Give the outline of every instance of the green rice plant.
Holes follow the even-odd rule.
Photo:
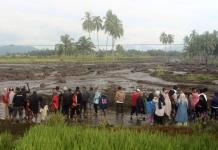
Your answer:
[[[67,150],[75,149],[76,150],[116,150],[120,149],[129,150],[165,150],[196,150],[203,149],[212,150],[217,149],[218,143],[216,138],[210,135],[202,133],[201,135],[179,135],[175,134],[174,136],[158,132],[141,131],[132,129],[124,128],[96,128],[76,126],[69,126],[65,124],[57,124],[53,126],[43,125],[35,126],[22,138],[17,142],[15,149],[18,150],[28,149],[29,150]]]
[[[13,146],[13,140],[12,135],[6,132],[2,134],[0,134],[0,150],[12,150]]]

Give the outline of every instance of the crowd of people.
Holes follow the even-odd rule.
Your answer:
[[[77,87],[73,90],[65,86],[62,91],[57,85],[52,91],[52,98],[50,104],[45,104],[42,97],[35,91],[31,92],[28,83],[26,89],[26,85],[21,88],[16,86],[15,90],[12,88],[5,88],[2,94],[2,102],[5,112],[5,117],[13,121],[23,121],[24,119],[29,122],[36,121],[40,113],[45,115],[48,110],[54,113],[60,112],[69,119],[77,119],[86,118],[93,115],[93,113],[96,118],[100,109],[104,116],[106,117],[109,101],[107,94],[101,89],[91,87],[88,89],[85,87]],[[206,124],[209,117],[212,119],[217,119],[218,113],[218,92],[215,93],[209,104],[207,94],[207,88],[197,89],[193,87],[192,92],[188,93],[184,92],[176,86],[171,89],[162,88],[162,90],[157,90],[146,94],[139,89],[137,89],[131,93],[131,105],[130,120],[134,120],[134,113],[138,122],[141,118],[151,124],[157,124],[176,123],[179,125],[187,125],[189,121],[201,120],[203,124]],[[124,116],[124,103],[126,103],[126,92],[119,86],[117,90],[114,94],[114,98],[110,99],[111,102],[116,104],[116,115]],[[41,120],[45,120],[45,116]]]

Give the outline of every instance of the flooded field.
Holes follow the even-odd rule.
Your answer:
[[[211,67],[206,67],[198,65],[195,66],[191,65],[177,64],[171,63],[165,64],[162,62],[131,62],[129,63],[121,63],[85,64],[87,63],[81,64],[70,63],[62,64],[0,64],[0,87],[1,91],[4,87],[13,87],[22,86],[27,83],[30,83],[30,88],[36,90],[40,93],[47,95],[51,95],[51,89],[57,86],[61,87],[66,86],[73,89],[77,86],[98,87],[103,90],[112,89],[119,85],[123,87],[127,93],[137,88],[139,88],[145,91],[160,89],[163,87],[171,87],[174,85],[179,85],[183,88],[187,89],[191,89],[192,86],[207,86],[213,90],[217,88],[218,73],[218,67],[215,66]],[[213,74],[217,79],[212,80],[207,82],[199,80],[200,81],[184,81],[186,80],[179,81],[177,77],[175,80],[170,75],[170,78],[164,77],[162,80],[161,77],[154,76],[153,73],[160,65],[164,67],[168,74],[176,76],[182,76],[186,74],[194,74],[198,73],[202,74],[206,73]]]

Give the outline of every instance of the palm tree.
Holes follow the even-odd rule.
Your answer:
[[[110,34],[112,37],[112,49],[114,52],[114,48],[116,39],[121,38],[119,37],[123,36],[124,32],[123,27],[121,20],[120,21],[116,15],[113,15],[112,19],[113,25],[111,28]]]
[[[71,55],[73,53],[74,47],[74,43],[72,38],[67,34],[63,35],[61,37],[61,41],[62,43],[61,44],[57,44],[55,45],[55,49],[57,50],[59,55],[63,55],[64,53],[65,57],[67,55]]]
[[[170,46],[170,50],[172,48],[171,45],[172,44],[174,43],[174,35],[170,34],[168,34],[167,37],[167,41]]]
[[[97,34],[98,50],[99,50],[99,34],[98,36],[99,31],[103,29],[102,20],[100,16],[94,16],[93,19],[94,29],[96,30]]]
[[[113,15],[112,10],[108,10],[106,14],[106,17],[103,19],[105,19],[103,27],[105,31],[105,34],[107,34],[106,46],[106,50],[107,52],[108,41],[108,37],[110,34],[111,29],[113,25],[112,21],[111,21],[113,17]]]
[[[88,32],[89,36],[89,38],[91,38],[90,34],[93,30],[94,32],[94,25],[92,17],[90,13],[91,12],[85,12],[85,18],[82,18],[82,20],[84,20],[82,25],[83,29],[84,30]]]
[[[92,54],[94,51],[95,46],[94,45],[90,38],[85,38],[87,37],[83,36],[81,37],[80,37],[78,41],[76,43],[77,50],[79,50],[79,53],[84,54],[82,55],[88,54]]]
[[[166,33],[164,32],[160,35],[159,39],[162,44],[165,45],[165,52],[166,50],[166,45],[168,42],[168,37]]]

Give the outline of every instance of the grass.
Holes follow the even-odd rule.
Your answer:
[[[148,131],[137,132],[137,130],[123,129],[116,130],[103,128],[97,128],[85,127],[62,125],[64,124],[57,125],[52,126],[41,125],[33,127],[26,135],[17,142],[15,149],[20,150],[26,149],[37,150],[49,149],[56,150],[78,149],[91,150],[115,150],[119,149],[132,150],[148,149],[157,150],[161,149],[165,150],[178,150],[183,149],[187,150],[212,149],[216,149],[218,145],[217,140],[213,137],[207,134],[202,134],[201,136],[193,135],[189,136],[183,135],[178,135],[172,136],[161,133],[156,132],[152,133]]]
[[[47,124],[35,125],[27,132],[23,136],[18,139],[13,139],[11,134],[6,133],[0,134],[0,149],[9,150],[43,150],[47,149],[52,150],[69,150],[73,149],[78,150],[115,150],[119,149],[132,150],[142,150],[146,149],[150,150],[160,150],[158,149],[167,150],[198,150],[205,149],[210,150],[217,149],[218,144],[217,139],[218,137],[213,133],[217,131],[217,125],[213,126],[207,130],[202,130],[199,123],[193,126],[193,132],[182,134],[180,132],[176,132],[177,130],[181,131],[181,127],[172,126],[162,127],[170,131],[173,129],[174,133],[168,134],[168,132],[161,132],[160,126],[152,126],[154,130],[144,127],[135,127],[127,128],[115,127],[111,128],[103,126],[95,127],[88,125],[69,125],[64,122],[64,117],[60,114],[52,114]],[[185,130],[191,128],[183,127]],[[208,125],[212,125],[210,122]]]
[[[86,63],[97,62],[101,63],[104,62],[114,62],[137,61],[135,60],[139,61],[144,60],[151,59],[151,56],[141,56],[133,57],[117,56],[114,60],[112,55],[110,55],[102,57],[93,56],[89,55],[80,55],[78,56],[49,56],[45,57],[29,56],[1,56],[0,59],[0,63],[5,64],[25,64],[44,63],[73,63],[88,62]]]
[[[0,149],[3,150],[11,150],[13,147],[13,139],[12,135],[6,132],[4,134],[3,132],[0,136]]]

